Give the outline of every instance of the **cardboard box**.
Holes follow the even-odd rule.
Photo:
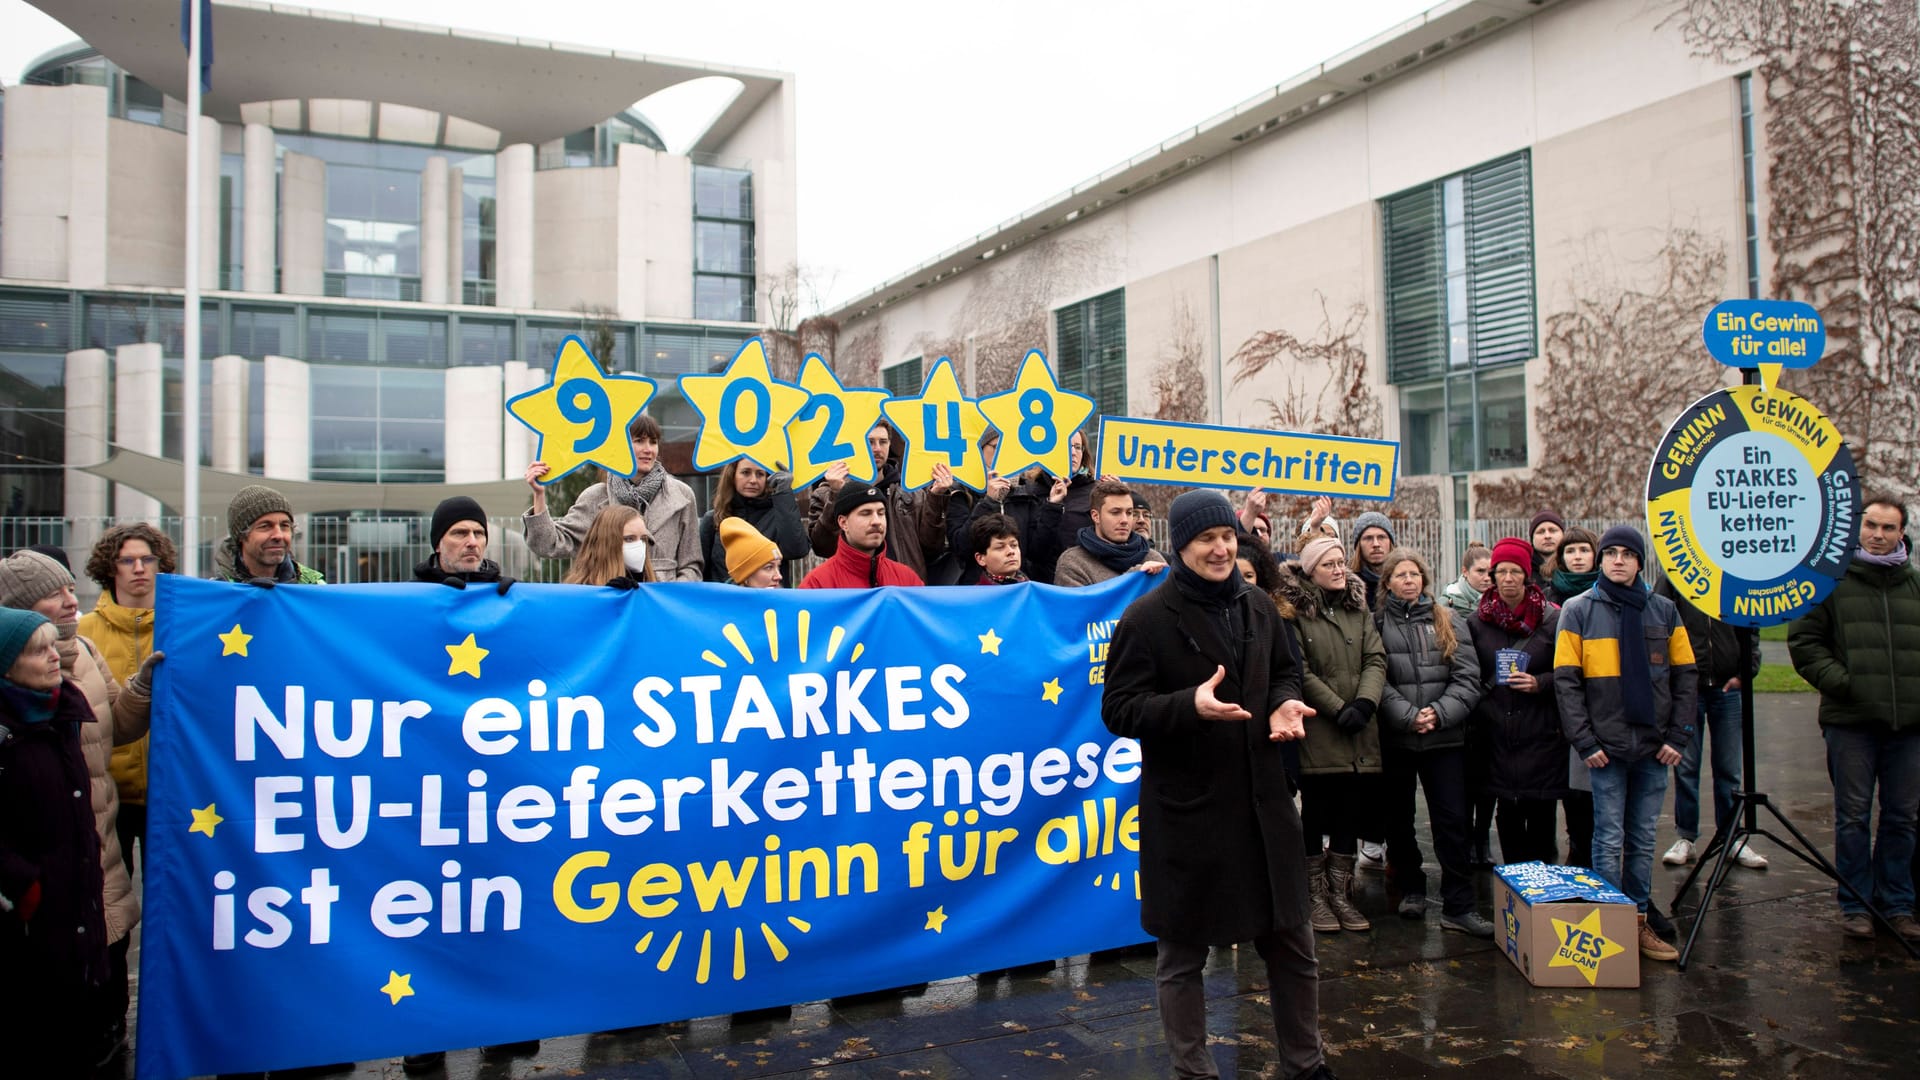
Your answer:
[[[1524,976],[1536,987],[1638,987],[1640,978],[1636,905],[1590,870],[1533,862],[1496,867],[1494,902],[1496,941]]]

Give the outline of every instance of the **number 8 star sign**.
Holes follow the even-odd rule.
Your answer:
[[[770,473],[786,471],[791,459],[786,429],[811,396],[806,390],[772,377],[762,342],[756,337],[745,344],[722,373],[682,376],[679,388],[701,419],[692,464],[699,471],[713,470],[743,456]]]
[[[1066,477],[1071,473],[1070,436],[1093,414],[1096,405],[1091,397],[1060,388],[1045,356],[1038,350],[1027,351],[1013,389],[979,399],[979,410],[1001,434],[993,471],[1004,476],[1014,476],[1037,464],[1055,477]]]
[[[637,466],[627,429],[656,393],[656,382],[644,376],[606,373],[577,336],[568,336],[557,351],[550,379],[545,385],[508,400],[507,411],[537,434],[536,458],[546,462],[550,470],[541,482],[550,485],[583,465],[596,465],[621,476],[632,476]]]

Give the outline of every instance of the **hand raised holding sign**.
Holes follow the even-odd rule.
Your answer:
[[[545,385],[511,399],[507,404],[508,412],[538,435],[536,457],[549,467],[541,477],[528,476],[549,485],[582,465],[597,465],[621,476],[632,476],[636,467],[627,428],[655,394],[656,384],[650,379],[635,375],[610,375],[603,371],[578,337],[568,336],[556,356],[552,377]]]
[[[837,468],[841,482],[848,476],[865,483],[875,482],[884,462],[874,461],[865,436],[880,420],[882,406],[889,394],[878,389],[847,389],[818,354],[809,354],[798,379],[800,387],[810,395],[786,428],[794,466],[793,486],[799,490],[822,476],[832,479]]]

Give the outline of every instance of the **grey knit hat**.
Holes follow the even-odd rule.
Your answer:
[[[278,512],[292,516],[293,512],[291,505],[281,493],[270,487],[255,484],[242,488],[231,501],[228,512],[230,535],[237,541],[245,535],[254,523],[267,514]]]
[[[1378,511],[1368,511],[1356,517],[1353,524],[1352,535],[1356,542],[1370,528],[1379,528],[1386,532],[1390,543],[1398,543],[1390,518]]]
[[[61,589],[75,584],[73,576],[55,560],[39,552],[23,549],[0,561],[0,605],[10,608],[29,608]]]

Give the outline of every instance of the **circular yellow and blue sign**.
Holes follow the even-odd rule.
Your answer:
[[[1834,424],[1806,400],[1783,390],[1746,385],[1718,389],[1691,405],[1670,427],[1656,451],[1648,482],[1648,526],[1657,559],[1679,593],[1705,613],[1735,626],[1768,626],[1794,619],[1824,599],[1847,569],[1856,545],[1861,495],[1852,455]]]

